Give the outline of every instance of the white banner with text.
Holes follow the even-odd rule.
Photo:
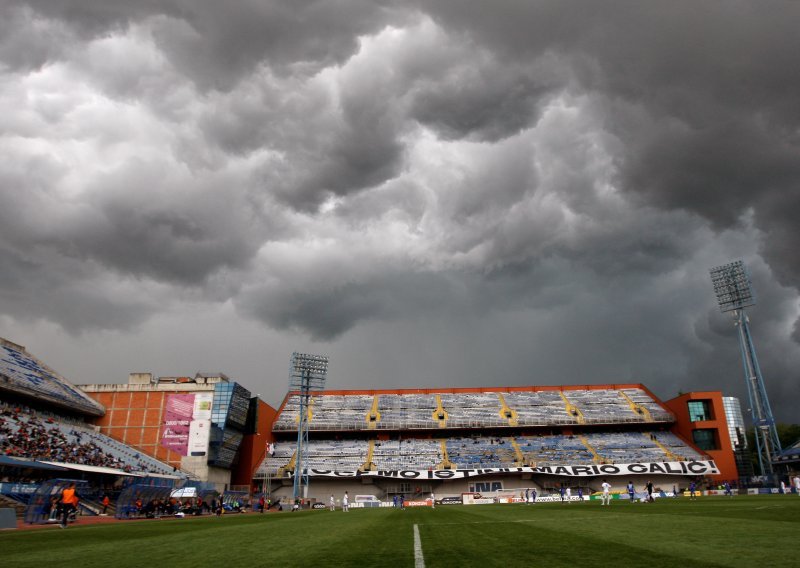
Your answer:
[[[588,477],[648,474],[691,476],[718,475],[719,471],[713,460],[699,461],[650,462],[620,464],[572,465],[533,467],[463,469],[441,470],[380,470],[370,471],[348,470],[305,469],[306,475],[313,477],[328,477],[351,478],[374,477],[392,478],[412,480],[417,479],[431,479],[440,480],[469,478],[479,476],[505,474],[539,474],[576,477]],[[292,473],[287,473],[287,477],[291,477]]]

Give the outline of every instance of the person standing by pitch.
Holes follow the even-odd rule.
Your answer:
[[[61,504],[62,510],[62,520],[60,526],[62,528],[67,528],[68,518],[71,512],[75,510],[78,499],[76,494],[75,483],[71,482],[67,487],[62,490]]]

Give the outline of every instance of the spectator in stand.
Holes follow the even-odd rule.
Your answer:
[[[3,412],[18,426],[15,433],[4,419],[0,429],[0,453],[10,456],[24,457],[70,463],[118,468],[122,467],[122,461],[106,454],[93,442],[84,442],[81,433],[73,430],[69,433],[77,442],[70,442],[64,432],[56,426],[48,427],[54,423],[51,419],[44,421],[29,413],[26,420],[20,409],[13,413]]]

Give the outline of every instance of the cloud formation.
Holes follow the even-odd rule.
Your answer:
[[[778,1],[767,11],[749,2],[673,2],[657,6],[615,2],[503,2],[471,4],[442,0],[414,4],[355,0],[292,2],[61,2],[7,1],[0,13],[0,229],[0,332],[11,339],[22,335],[37,354],[36,335],[84,350],[87,337],[172,340],[154,321],[193,322],[199,313],[224,313],[218,327],[233,336],[257,322],[264,335],[312,345],[345,360],[339,386],[454,386],[642,381],[667,399],[679,390],[715,388],[744,397],[733,326],[716,309],[707,270],[740,257],[751,267],[760,302],[753,313],[754,332],[778,415],[786,420],[797,401],[800,261],[793,245],[800,242],[800,144],[798,3]],[[163,374],[190,373],[210,340],[188,323],[184,369],[163,369]],[[259,353],[246,353],[240,379],[254,388],[264,364]],[[66,355],[63,364],[96,381],[110,380]],[[176,364],[167,356],[142,355],[150,364]],[[405,359],[387,370],[379,361]]]

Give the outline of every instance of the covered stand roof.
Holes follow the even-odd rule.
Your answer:
[[[102,416],[106,413],[104,407],[56,372],[28,352],[23,347],[0,337],[0,391],[6,391],[13,394],[33,398],[80,414],[92,416]]]

